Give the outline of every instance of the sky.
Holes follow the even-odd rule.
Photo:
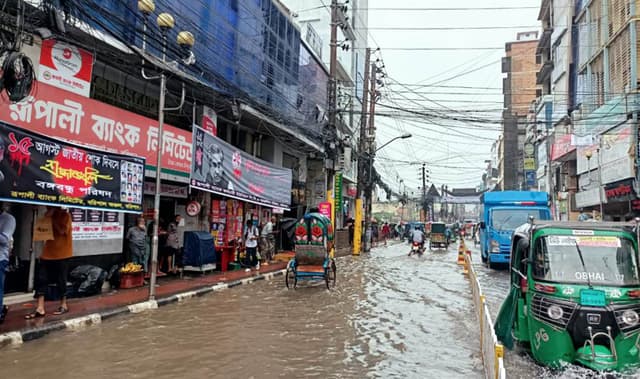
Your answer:
[[[472,188],[478,186],[490,155],[491,144],[499,137],[501,127],[499,121],[502,108],[502,77],[500,61],[504,54],[504,43],[515,40],[517,32],[539,29],[538,12],[541,0],[369,0],[369,43],[372,48],[380,47],[379,53],[387,75],[380,100],[376,108],[376,141],[378,146],[403,133],[411,133],[414,137],[395,141],[377,152],[376,167],[385,182],[395,190],[418,193],[421,181],[419,172],[423,162],[428,165],[430,182],[437,186],[446,185],[450,188]],[[379,28],[449,28],[445,30],[384,30]],[[450,117],[479,119],[483,122],[456,121]],[[423,8],[471,8],[464,10],[428,10]],[[509,7],[518,9],[479,10],[488,7],[500,8]],[[409,109],[415,113],[398,112],[395,108]],[[470,27],[491,28],[471,31]],[[457,50],[427,50],[442,48]],[[396,8],[413,8],[408,11]],[[515,25],[522,28],[506,28]]]

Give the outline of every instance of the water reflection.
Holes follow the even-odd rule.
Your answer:
[[[413,378],[478,378],[483,377],[475,316],[467,282],[455,264],[455,251],[429,254],[421,258],[407,257],[407,245],[397,245],[360,257],[341,257],[338,262],[338,281],[335,290],[327,291],[322,283],[302,283],[297,290],[286,290],[281,276],[272,281],[263,281],[165,307],[160,310],[109,320],[100,325],[75,332],[61,332],[19,347],[3,349],[0,356],[3,377],[14,378],[107,378],[121,377],[140,378],[282,378],[303,377],[334,378],[392,377]]]

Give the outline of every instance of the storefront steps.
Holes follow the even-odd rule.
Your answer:
[[[148,300],[148,286],[130,289],[118,290],[92,297],[72,299],[68,300],[69,312],[63,315],[55,316],[50,313],[59,306],[57,301],[46,302],[46,308],[48,313],[45,317],[32,320],[25,320],[24,315],[34,310],[36,303],[31,294],[27,294],[27,301],[17,302],[13,301],[4,324],[0,324],[0,348],[9,345],[15,345],[43,337],[51,332],[61,330],[73,330],[99,324],[108,318],[123,314],[143,312],[176,302],[187,301],[192,298],[261,280],[271,280],[284,274],[286,262],[275,262],[267,266],[262,266],[260,271],[246,272],[242,270],[230,271],[181,279],[177,277],[166,277],[159,280],[159,285],[156,289],[156,300]]]

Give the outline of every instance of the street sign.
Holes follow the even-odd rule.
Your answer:
[[[527,170],[526,172],[525,170],[525,181],[526,185],[530,187],[535,185],[536,179],[536,172],[531,170]]]

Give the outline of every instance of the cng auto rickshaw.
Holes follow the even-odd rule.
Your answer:
[[[496,335],[508,349],[512,347],[514,340],[529,350],[537,362],[557,369],[569,363],[576,363],[598,371],[621,370],[640,366],[640,285],[637,224],[532,221],[514,230],[510,261],[511,289],[501,308],[495,323]]]
[[[445,233],[446,229],[446,224],[439,222],[432,222],[431,225],[431,230],[429,242],[429,250],[433,250],[433,248],[448,248],[448,245]]]
[[[333,256],[333,243],[334,235],[331,220],[325,216],[319,213],[308,213],[296,223],[294,235],[295,235],[295,257],[288,263],[285,275],[285,284],[288,289],[291,286],[296,287],[299,280],[318,279],[323,279],[328,289],[335,286],[336,276],[336,267],[335,260]]]

